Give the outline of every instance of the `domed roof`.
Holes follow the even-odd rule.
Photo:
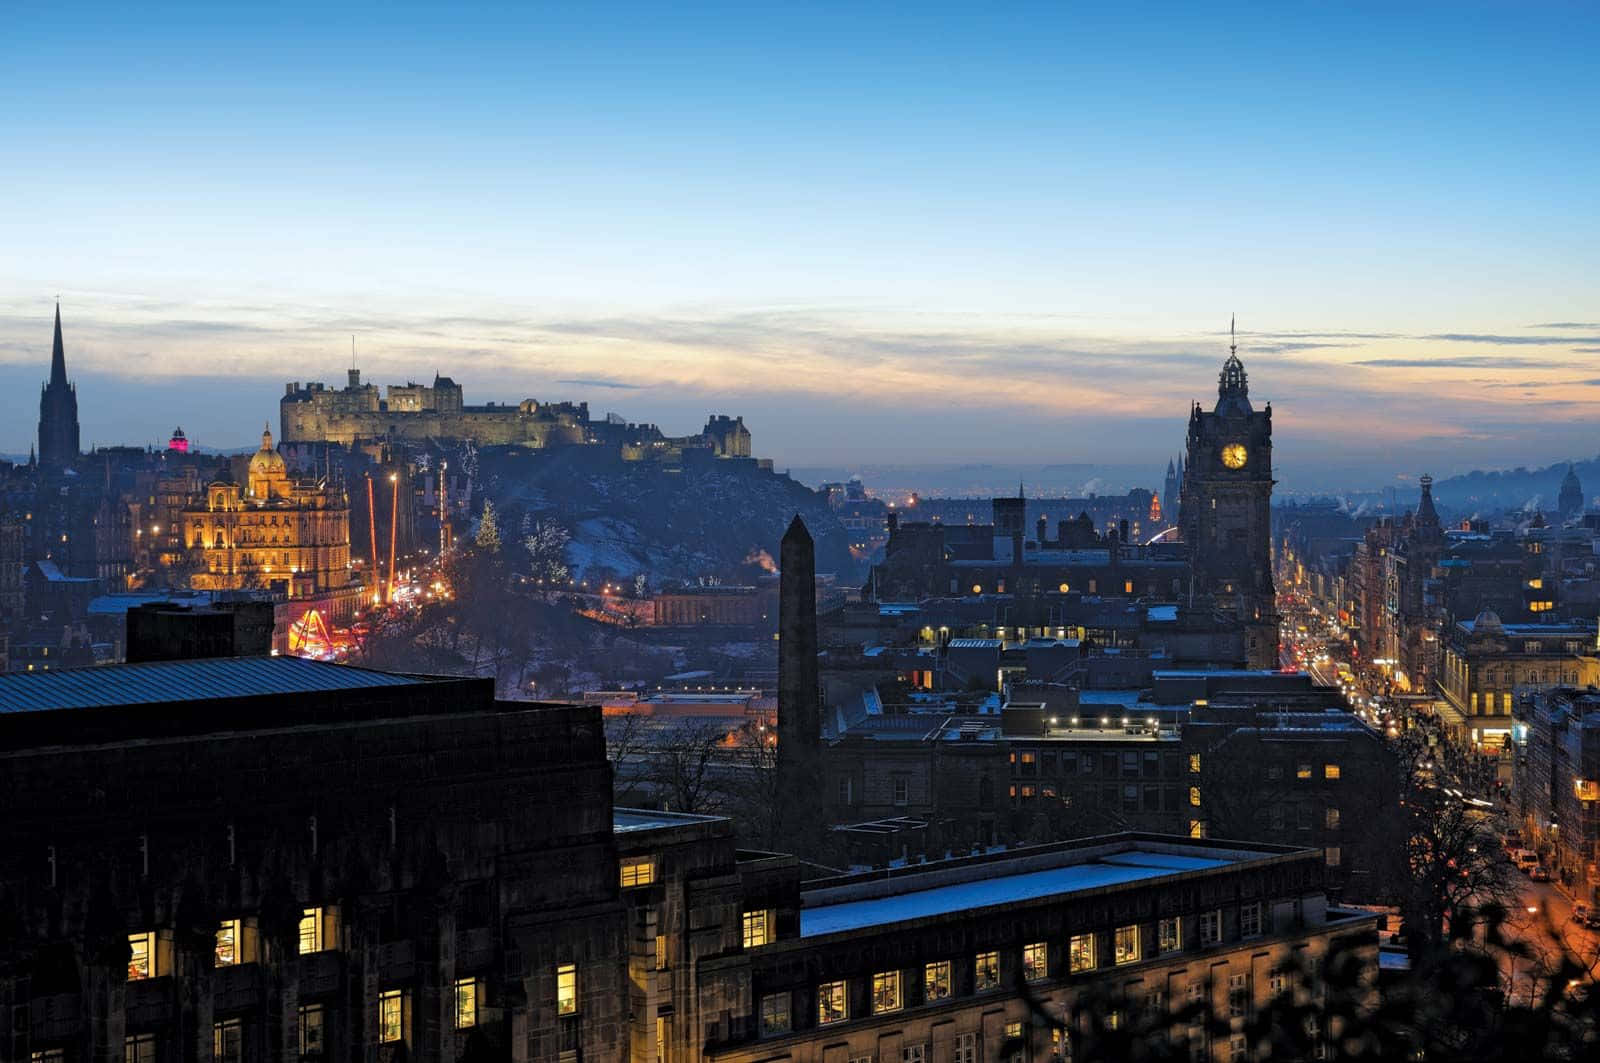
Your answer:
[[[287,471],[286,463],[280,454],[274,448],[270,428],[264,428],[261,449],[250,459],[249,470],[252,476],[261,475],[269,476],[276,475],[285,475]]]
[[[1485,609],[1475,617],[1473,628],[1474,634],[1496,633],[1503,633],[1503,625],[1497,614],[1491,609]]]

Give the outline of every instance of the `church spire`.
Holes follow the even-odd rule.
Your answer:
[[[60,308],[59,301],[57,301],[55,311],[54,332],[51,369],[49,383],[53,387],[64,387],[68,384],[66,372]]]

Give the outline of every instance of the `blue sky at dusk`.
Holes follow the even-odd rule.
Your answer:
[[[0,450],[26,452],[48,357],[53,296],[60,292],[86,440],[151,442],[178,424],[211,446],[248,445],[289,379],[341,379],[355,332],[365,372],[379,383],[450,373],[474,401],[572,398],[687,433],[711,411],[745,414],[760,452],[787,466],[859,461],[1145,461],[1160,465],[1180,446],[1189,400],[1213,394],[1232,310],[1255,396],[1274,401],[1280,480],[1380,485],[1400,475],[1536,463],[1600,453],[1600,7],[1590,4],[1427,5],[823,5],[303,6],[0,5]]]

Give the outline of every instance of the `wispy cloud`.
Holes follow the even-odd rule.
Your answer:
[[[632,390],[641,390],[644,385],[616,380],[594,377],[585,378],[569,378],[556,380],[555,383],[570,386],[609,389]]]
[[[1566,329],[1600,329],[1600,322],[1550,322],[1530,325],[1527,328]]]
[[[1564,346],[1580,343],[1600,343],[1600,336],[1541,336],[1461,333],[1442,333],[1424,335],[1417,338],[1427,340],[1517,346]]]
[[[1377,368],[1459,368],[1515,370],[1572,368],[1581,367],[1584,363],[1572,360],[1532,360],[1511,356],[1483,355],[1458,355],[1454,356],[1382,357],[1357,361],[1356,365]]]

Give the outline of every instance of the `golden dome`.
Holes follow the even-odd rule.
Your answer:
[[[286,464],[281,455],[274,448],[270,428],[264,428],[261,449],[250,459],[249,468],[251,475],[278,476],[285,475],[287,471]]]

